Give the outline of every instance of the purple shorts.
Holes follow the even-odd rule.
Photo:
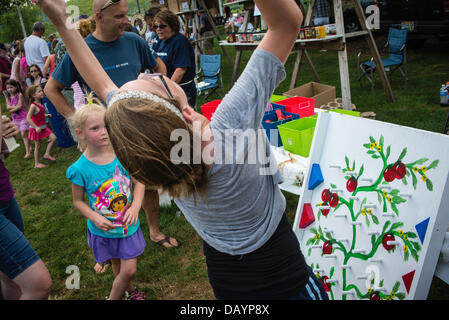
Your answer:
[[[135,233],[128,237],[124,238],[108,238],[95,235],[88,230],[88,245],[92,248],[95,259],[97,262],[101,263],[114,258],[128,260],[137,257],[143,253],[146,245],[141,229],[139,228]]]

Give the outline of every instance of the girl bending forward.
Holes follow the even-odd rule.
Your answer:
[[[209,280],[218,299],[328,299],[325,291],[305,261],[297,239],[285,215],[286,201],[278,186],[282,179],[278,166],[270,152],[269,143],[261,125],[265,107],[274,90],[285,77],[284,64],[297,38],[302,20],[301,12],[294,0],[254,0],[268,26],[268,31],[249,61],[243,73],[217,109],[211,122],[188,106],[186,95],[176,83],[165,77],[151,76],[129,82],[119,88],[114,85],[77,33],[65,26],[66,16],[64,1],[39,0],[39,4],[46,15],[52,20],[64,41],[75,65],[89,85],[109,105],[105,119],[111,142],[121,163],[140,182],[162,188],[175,198],[175,202],[203,240]],[[233,145],[228,145],[241,136],[244,131],[252,141],[245,138]],[[248,161],[258,154],[258,161]]]

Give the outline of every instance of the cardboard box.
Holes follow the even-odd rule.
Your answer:
[[[284,96],[289,97],[295,97],[295,96],[311,98],[315,99],[315,107],[318,108],[323,105],[327,104],[328,102],[333,101],[336,97],[336,87],[314,82],[310,82],[308,83],[283,93]]]

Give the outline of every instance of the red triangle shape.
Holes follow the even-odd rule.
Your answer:
[[[414,277],[415,271],[415,270],[412,271],[402,276],[403,281],[407,291],[408,294]]]
[[[303,209],[302,213],[299,227],[301,228],[305,228],[311,224],[315,221],[315,219],[312,207],[310,203],[305,203],[303,207]]]

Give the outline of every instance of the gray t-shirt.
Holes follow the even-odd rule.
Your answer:
[[[268,52],[259,49],[254,52],[242,74],[231,90],[224,98],[214,115],[210,124],[214,138],[214,160],[209,171],[206,199],[196,194],[196,204],[193,197],[176,199],[175,202],[202,239],[218,251],[232,255],[246,254],[260,248],[274,233],[285,211],[286,201],[278,186],[283,180],[275,159],[271,154],[268,140],[261,124],[266,106],[274,90],[285,77],[284,66],[278,58]]]

